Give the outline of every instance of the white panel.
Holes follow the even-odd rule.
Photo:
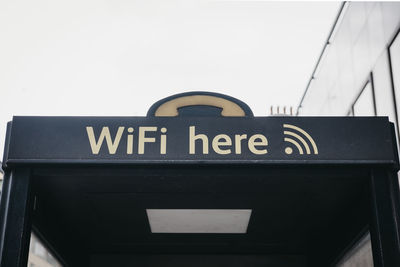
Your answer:
[[[149,222],[152,233],[239,233],[243,234],[247,232],[248,225],[252,210],[248,209],[146,209]]]
[[[372,9],[368,18],[368,28],[370,47],[371,58],[373,62],[371,63],[374,63],[376,59],[380,56],[381,52],[386,48],[386,42],[385,42],[382,11],[380,5],[376,4]]]
[[[398,34],[395,40],[392,44],[390,48],[391,61],[392,67],[392,71],[394,87],[396,104],[397,108],[397,114],[399,118],[400,116],[400,34]]]
[[[389,65],[389,61],[387,52],[385,51],[381,56],[378,61],[373,71],[373,75],[375,96],[377,113],[378,116],[388,116],[390,121],[394,122],[396,121],[396,117],[394,101]]]
[[[382,11],[383,16],[384,26],[385,38],[386,42],[390,42],[394,36],[398,28],[400,21],[400,2],[394,2],[382,2],[380,3]]]
[[[356,82],[355,84],[355,88],[361,88],[366,79],[367,79],[371,69],[371,62],[369,44],[369,38],[368,28],[364,27],[360,33],[359,32],[358,38],[353,48],[353,58]]]
[[[359,34],[364,26],[366,22],[366,8],[364,3],[362,2],[351,2],[350,7],[349,5],[347,16],[349,16],[350,24],[351,35],[351,39],[352,43],[355,43]]]
[[[372,250],[370,236],[368,233],[368,235],[355,244],[355,246],[350,249],[344,256],[340,262],[335,266],[339,267],[354,267],[358,266],[367,267],[374,267],[373,263]]]
[[[353,107],[355,116],[373,116],[375,115],[374,106],[374,100],[372,87],[370,82],[368,82],[368,83],[363,90],[361,94],[358,98],[356,102]]]

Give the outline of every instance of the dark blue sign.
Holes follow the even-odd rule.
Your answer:
[[[4,164],[49,162],[60,163],[137,163],[152,162],[181,163],[204,162],[211,163],[236,162],[269,163],[322,163],[330,161],[334,162],[397,163],[397,152],[393,150],[394,145],[392,124],[385,118],[288,117],[166,117],[162,118],[152,117],[14,117],[9,130]]]

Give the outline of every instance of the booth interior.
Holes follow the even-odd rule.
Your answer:
[[[33,168],[32,186],[35,197],[35,211],[33,215],[33,229],[67,266],[285,266],[328,266],[340,257],[345,250],[369,230],[369,169],[355,167],[312,166],[304,167],[269,167],[253,165],[241,166],[222,165],[214,166],[197,165],[169,166],[143,166],[131,168]],[[186,233],[153,233],[148,214],[149,209],[206,210],[217,210],[223,218],[224,212],[232,210],[251,210],[250,217],[243,233],[219,233]],[[239,217],[226,223],[224,227],[243,222]],[[209,220],[220,219],[209,215]]]

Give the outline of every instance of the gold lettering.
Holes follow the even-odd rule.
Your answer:
[[[228,135],[224,134],[220,134],[216,136],[215,136],[212,142],[212,146],[214,150],[216,153],[225,155],[231,153],[231,149],[222,149],[218,146],[228,146],[232,145],[232,143],[231,139]],[[225,141],[220,141],[222,139]]]
[[[257,149],[256,146],[267,146],[268,144],[267,138],[264,135],[260,134],[255,134],[249,138],[248,145],[249,150],[253,153],[258,155],[267,154],[267,149]],[[260,139],[262,141],[256,141],[256,139]]]
[[[202,141],[203,147],[203,154],[208,154],[208,138],[206,135],[202,134],[195,135],[195,126],[190,126],[189,129],[189,153],[191,154],[195,154],[195,141],[199,139]]]
[[[127,154],[133,154],[133,134],[128,134],[127,137]],[[131,127],[129,127],[128,130],[129,133],[133,133],[134,129]]]
[[[164,134],[161,134],[160,147],[160,154],[166,154],[166,149],[167,139],[165,133],[167,132],[167,128],[163,127],[162,129],[161,127],[161,133],[162,133]]]
[[[247,139],[247,134],[242,134],[244,135],[235,135],[235,153],[237,154],[241,154],[241,140],[243,140]]]
[[[109,154],[115,154],[125,127],[119,127],[116,135],[114,141],[112,141],[111,135],[108,127],[103,127],[97,142],[95,138],[93,127],[89,126],[86,127],[86,128],[90,144],[92,151],[93,154],[98,154],[103,143],[104,139],[106,139],[107,146],[109,151]]]
[[[138,154],[144,154],[145,148],[145,143],[155,142],[155,138],[153,137],[145,137],[146,132],[149,131],[157,131],[157,127],[139,127],[139,141],[138,150]]]

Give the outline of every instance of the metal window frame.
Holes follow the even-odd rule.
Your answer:
[[[377,116],[376,102],[375,91],[375,87],[374,85],[372,72],[370,72],[366,81],[365,83],[364,81],[362,88],[351,105],[351,108],[350,108],[353,114],[353,116],[357,116],[354,112],[354,105],[356,104],[360,97],[367,87],[367,86],[369,83],[371,84],[372,94],[373,107],[374,111],[374,116]]]
[[[308,81],[305,89],[298,106],[297,108],[296,115],[297,116],[299,115],[299,111],[302,107],[302,104],[304,100],[310,86],[315,77],[316,70],[317,70],[325,52],[327,48],[327,46],[331,44],[330,40],[331,40],[332,36],[335,31],[336,27],[337,27],[341,17],[344,13],[345,10],[348,5],[348,1],[344,1],[339,9],[338,13],[335,19],[326,41],[319,56],[314,68],[311,76]]]
[[[396,90],[394,82],[394,73],[392,61],[391,48],[393,44],[397,38],[400,38],[400,27],[399,27],[396,34],[394,36],[390,42],[387,48],[388,59],[389,63],[389,70],[392,93],[395,111],[396,122],[397,128],[397,133],[399,133],[400,135],[400,128],[399,124],[400,120],[398,112],[398,106],[400,103],[398,104],[396,101]],[[400,140],[400,136],[397,136],[397,141],[399,141]]]

